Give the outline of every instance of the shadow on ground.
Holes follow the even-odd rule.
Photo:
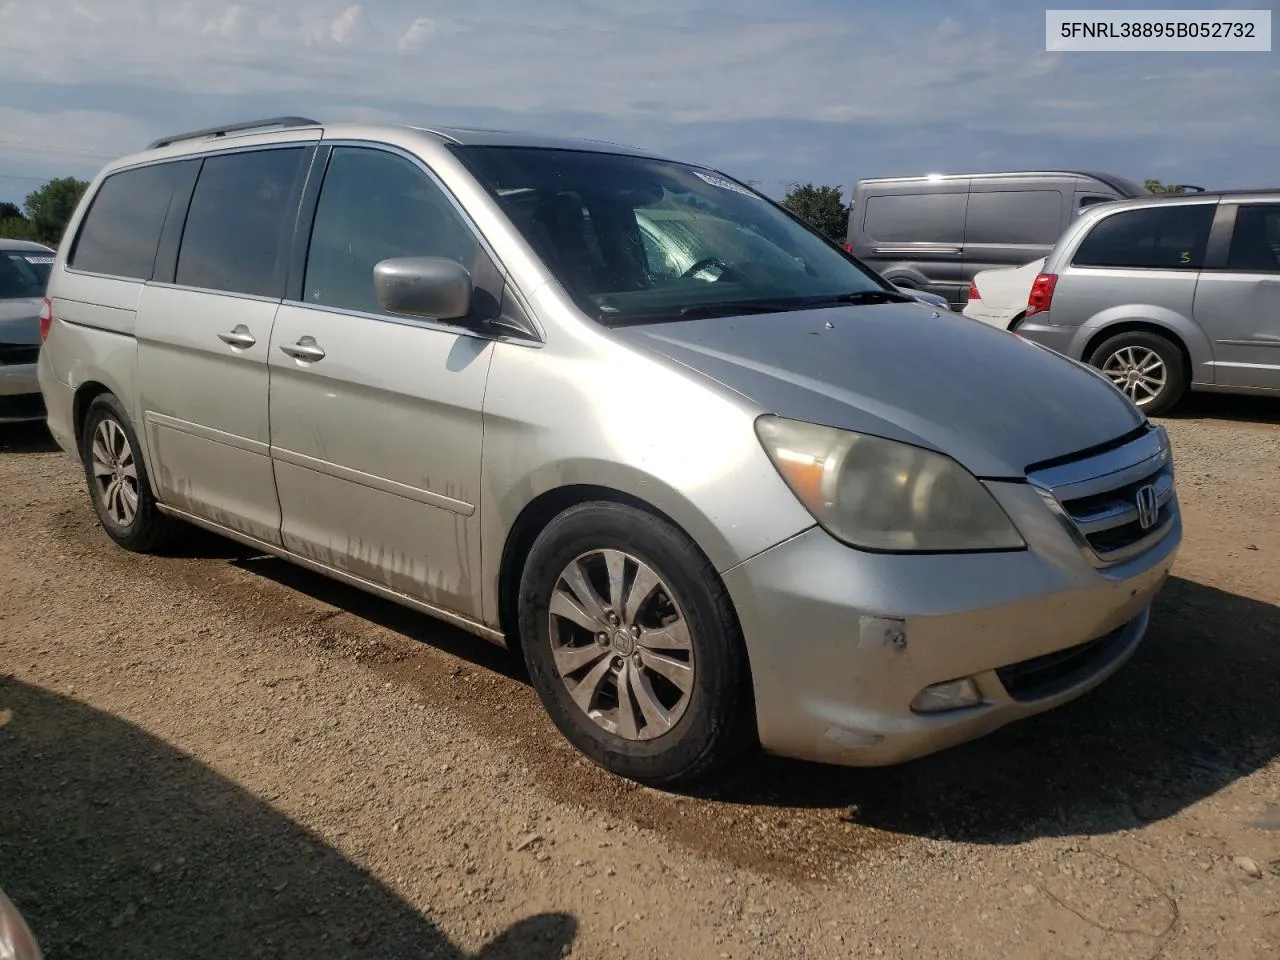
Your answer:
[[[1060,709],[1011,725],[984,739],[909,764],[886,768],[839,768],[755,755],[715,782],[691,791],[689,796],[728,805],[831,811],[854,823],[900,834],[943,836],[979,843],[1009,843],[1040,836],[1121,831],[1170,816],[1280,757],[1280,640],[1280,611],[1278,607],[1174,577],[1158,599],[1150,632],[1132,661],[1099,688]],[[276,560],[264,558],[239,561],[270,579],[511,679],[498,696],[526,698],[537,708],[519,657],[416,613]],[[630,792],[626,803],[635,820],[662,822],[658,811],[646,811],[643,796]],[[582,797],[585,803],[612,803],[606,784]],[[539,736],[559,737],[548,720]],[[476,720],[483,725],[486,709],[476,709]],[[558,751],[546,762],[563,763]]]
[[[304,828],[184,754],[116,717],[9,678],[0,679],[0,883],[30,922],[48,957],[127,957],[137,960],[264,957],[303,960],[350,958],[462,960],[466,956],[413,907]],[[490,960],[549,960],[560,957],[577,932],[573,917],[546,913],[513,925],[474,956]]]
[[[43,422],[34,423],[0,424],[0,453],[44,453],[57,452],[59,448]]]
[[[848,807],[851,820],[901,834],[938,835],[980,843],[1016,842],[1038,836],[1121,831],[1166,818],[1270,763],[1280,752],[1280,714],[1275,693],[1280,689],[1280,608],[1178,578],[1172,578],[1158,600],[1150,632],[1132,661],[1097,690],[1055,711],[1011,725],[986,738],[903,766],[863,770],[823,767],[764,758],[701,795],[726,801],[792,807]]]
[[[1280,397],[1202,393],[1193,393],[1186,396],[1165,418],[1173,421],[1210,419],[1245,423],[1280,424]]]

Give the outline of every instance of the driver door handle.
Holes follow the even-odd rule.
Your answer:
[[[285,354],[297,360],[305,362],[314,362],[323,359],[326,355],[324,350],[318,345],[313,337],[304,336],[294,344],[282,344],[280,348]]]
[[[219,339],[226,344],[235,348],[246,349],[256,344],[256,339],[244,324],[239,324],[231,331],[218,333]]]

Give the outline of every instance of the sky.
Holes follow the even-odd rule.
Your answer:
[[[1215,188],[1280,185],[1280,53],[1045,53],[1044,5],[1020,0],[394,0],[0,0],[0,200],[17,201],[55,175],[89,178],[108,160],[137,150],[159,135],[251,118],[295,114],[319,119],[456,124],[589,137],[634,145],[721,169],[778,196],[794,181],[850,187],[864,176],[1043,168],[1089,169]],[[1272,8],[1259,0],[1189,3],[1125,1],[1125,8]],[[1050,0],[1055,9],[1106,7],[1106,3]]]

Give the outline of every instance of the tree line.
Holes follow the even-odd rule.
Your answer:
[[[56,247],[78,203],[89,183],[72,177],[52,179],[43,186],[27,195],[21,207],[11,202],[0,202],[0,238],[30,240]]]

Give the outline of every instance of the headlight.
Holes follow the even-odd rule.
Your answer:
[[[758,437],[785,481],[820,525],[835,537],[857,548],[888,552],[944,552],[1021,549],[1026,544],[989,491],[974,476],[949,457],[900,442],[772,416],[762,416],[756,422]]]
[[[30,930],[12,902],[0,890],[0,960],[41,960],[41,953]]]

